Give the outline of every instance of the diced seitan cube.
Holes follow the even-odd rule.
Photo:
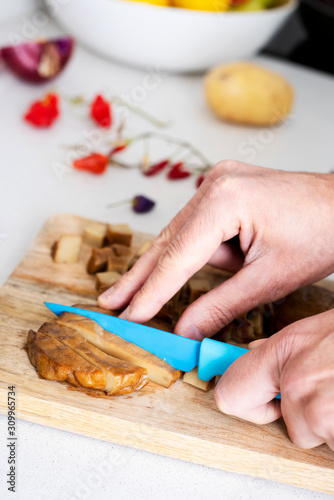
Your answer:
[[[53,260],[57,263],[74,263],[78,261],[81,247],[82,243],[82,236],[70,234],[66,234],[61,236],[57,242],[53,245],[52,252]]]
[[[114,271],[115,272],[119,272],[117,273],[123,274],[127,271],[128,267],[128,259],[125,257],[120,257],[112,256],[108,258],[107,269],[108,272]]]
[[[116,243],[112,245],[112,247],[116,256],[120,257],[124,257],[131,258],[133,255],[133,251],[130,247],[120,244]]]
[[[215,382],[215,378],[212,378],[212,379],[208,381],[204,381],[198,378],[198,367],[195,367],[192,371],[184,373],[183,378],[183,382],[187,383],[196,387],[204,391],[208,391],[209,390],[214,386]]]
[[[92,249],[92,253],[87,265],[87,272],[90,274],[96,274],[94,273],[105,271],[107,267],[108,258],[114,256],[114,250],[110,247],[106,247],[101,249],[95,248]]]
[[[99,293],[101,293],[115,284],[116,282],[121,276],[122,275],[117,272],[113,271],[108,272],[107,270],[107,272],[97,273],[96,276],[96,288]]]
[[[85,317],[76,314],[64,312],[57,320],[58,323],[76,330],[79,333],[90,343],[112,356],[129,362],[147,369],[149,381],[150,380],[167,388],[176,381],[181,375],[181,371],[175,369],[170,365],[158,357],[134,344],[125,340],[121,337],[104,329],[94,321]]]
[[[84,238],[84,242],[94,247],[98,248],[102,248],[104,244],[106,238],[107,230],[107,224],[97,222],[93,222],[84,229],[84,233],[83,238]]]
[[[207,279],[199,278],[192,278],[188,281],[189,291],[189,304],[190,304],[200,297],[202,295],[206,293],[211,289],[209,281]]]
[[[126,246],[130,247],[132,243],[132,238],[133,234],[128,224],[108,224],[107,229],[107,238],[110,244],[118,243]]]

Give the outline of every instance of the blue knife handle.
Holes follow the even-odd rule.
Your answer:
[[[216,375],[222,375],[233,362],[248,351],[247,349],[207,338],[204,338],[201,344],[198,368],[198,377],[202,380],[208,381]],[[276,398],[280,399],[281,397],[279,393]]]

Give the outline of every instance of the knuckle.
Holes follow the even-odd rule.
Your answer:
[[[225,173],[229,173],[236,172],[238,171],[241,165],[241,162],[234,160],[227,159],[221,161],[214,166],[211,170],[216,175],[221,175]]]
[[[151,246],[155,248],[160,250],[166,246],[173,237],[173,231],[171,225],[172,224],[169,224],[162,229],[158,236],[153,242]]]
[[[224,160],[219,163],[218,164],[221,170],[221,171],[229,173],[238,171],[242,163],[236,160],[233,160],[227,159],[225,160]]]
[[[184,249],[184,245],[182,243],[179,238],[174,238],[164,250],[163,254],[161,255],[156,268],[156,271],[161,273],[168,272],[174,270],[178,267],[180,268],[180,273],[182,272],[181,269],[185,268],[180,261],[182,257]]]
[[[285,398],[290,401],[294,403],[299,401],[303,396],[308,385],[308,383],[305,376],[304,376],[297,370],[290,371],[283,373],[281,379],[281,391]]]
[[[207,195],[209,202],[214,202],[218,199],[221,199],[223,194],[225,200],[232,196],[235,200],[235,195],[238,189],[239,181],[237,177],[232,175],[225,174],[218,177],[213,181],[208,191]]]
[[[316,396],[311,398],[306,405],[305,410],[305,417],[309,426],[314,433],[319,436],[326,437],[330,434],[331,438],[334,434],[334,411],[333,404],[330,399],[324,398],[320,396]]]

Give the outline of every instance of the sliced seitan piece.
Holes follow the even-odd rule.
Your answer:
[[[56,323],[45,323],[40,327],[39,331],[51,338],[57,340],[97,368],[103,371],[106,381],[105,386],[103,390],[110,395],[121,394],[128,394],[134,391],[139,390],[148,383],[147,371],[146,369],[115,358],[88,343],[82,336],[72,329]]]
[[[117,315],[121,313],[121,310],[111,310],[103,308],[100,307],[96,305],[85,304],[79,303],[75,303],[77,304],[73,304],[72,307],[89,310],[105,314],[115,316],[119,316]]]
[[[189,372],[184,373],[183,379],[183,383],[184,382],[200,389],[204,391],[208,391],[214,386],[215,382],[215,377],[208,381],[206,381],[199,379],[198,374],[198,367],[195,367],[194,369]]]
[[[71,349],[65,346],[55,338],[51,338],[43,333],[30,330],[28,334],[27,344],[29,359],[41,377],[50,380],[65,381],[77,387],[93,388],[97,389],[104,390],[106,383],[105,375],[103,371],[85,360]]]
[[[58,323],[73,329],[83,336],[87,341],[105,352],[115,357],[129,362],[147,369],[149,381],[150,380],[167,388],[176,381],[181,375],[181,371],[175,369],[169,364],[153,354],[132,343],[125,340],[121,337],[104,329],[94,321],[88,318],[73,313],[63,312],[56,321]]]

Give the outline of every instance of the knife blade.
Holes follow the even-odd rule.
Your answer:
[[[154,328],[115,317],[108,314],[101,313],[94,311],[55,303],[45,302],[45,305],[55,314],[59,316],[64,312],[74,313],[91,319],[95,321],[104,329],[115,334],[120,336],[124,339],[137,345],[164,360],[176,369],[187,372],[198,366],[198,375],[200,379],[207,381],[217,375],[222,375],[233,362],[241,356],[245,354],[248,350],[240,347],[206,338],[201,342],[180,336]],[[281,398],[278,394],[277,398]]]

